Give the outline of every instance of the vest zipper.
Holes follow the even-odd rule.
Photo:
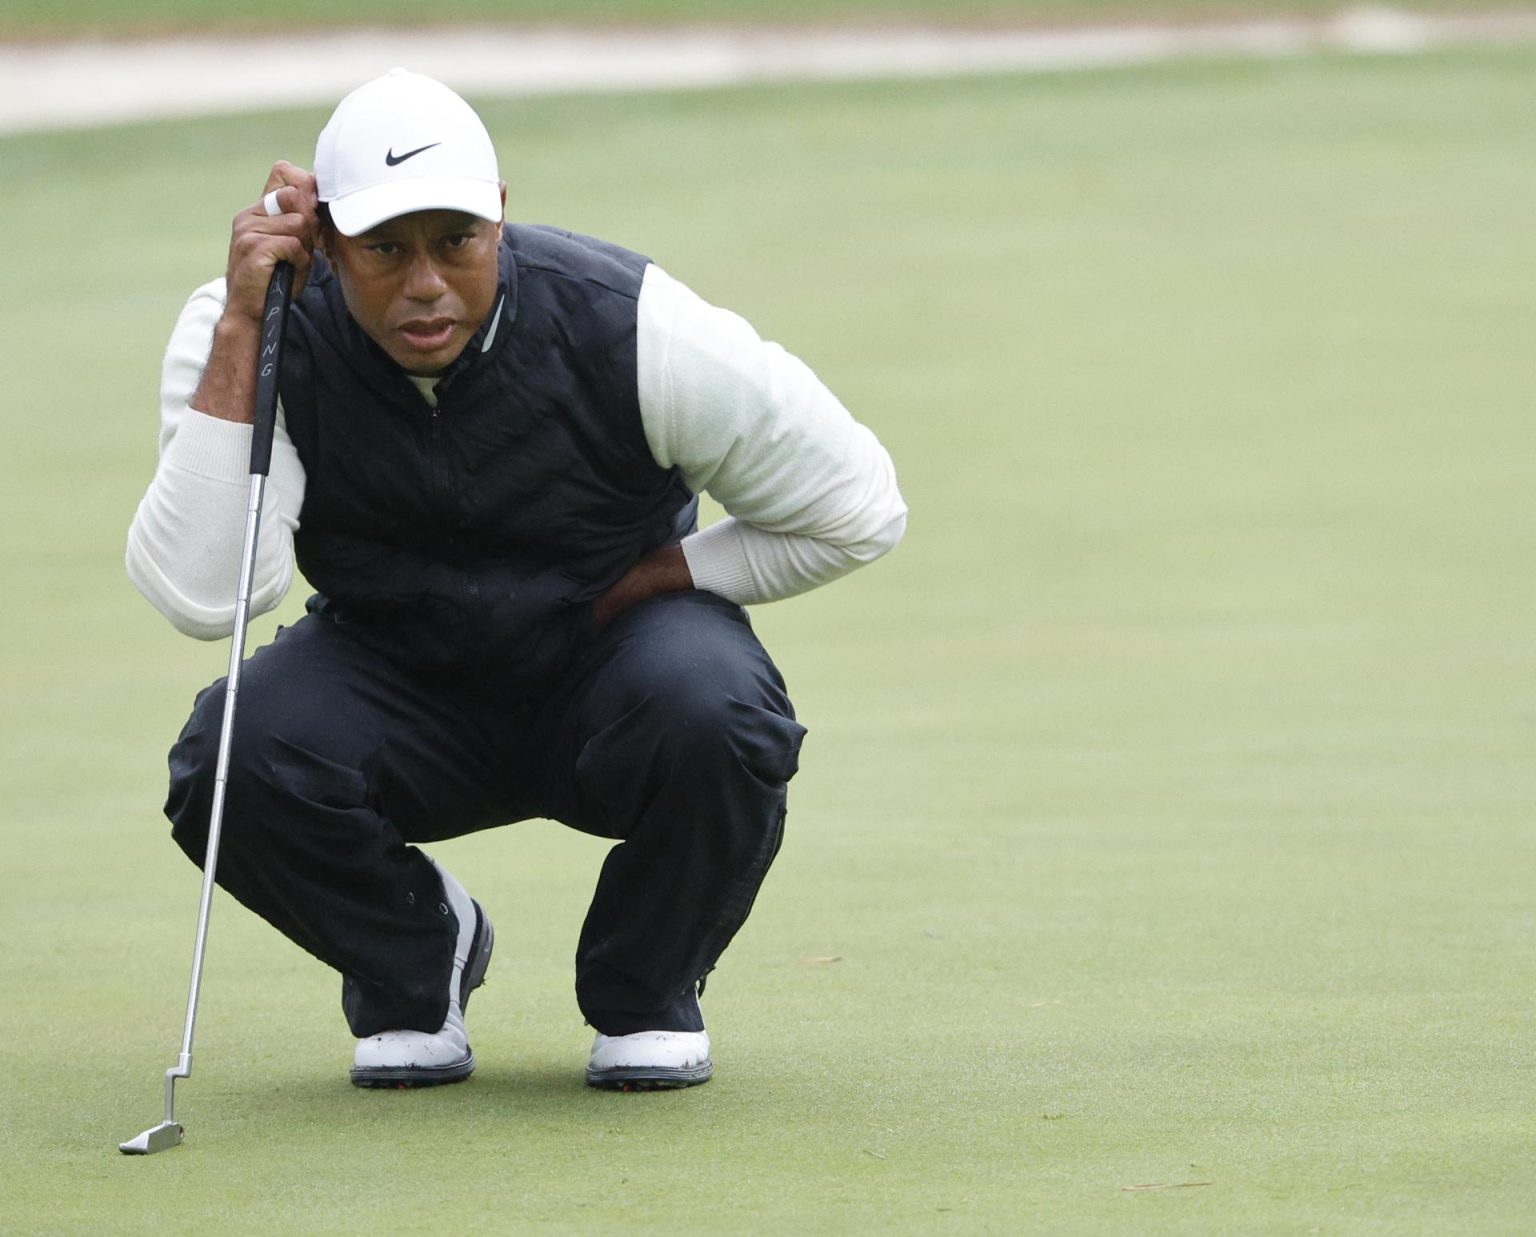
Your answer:
[[[449,496],[449,481],[447,465],[442,449],[441,420],[439,408],[433,407],[429,415],[433,485],[440,502],[445,503]]]
[[[448,465],[442,447],[442,422],[440,406],[430,407],[429,415],[433,479],[441,509],[450,513],[454,510]],[[480,598],[479,580],[473,569],[464,567],[461,571],[470,602],[477,606]],[[457,529],[449,534],[450,540],[456,539]]]

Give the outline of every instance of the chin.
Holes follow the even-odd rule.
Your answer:
[[[463,350],[463,343],[458,343],[429,353],[411,352],[396,352],[391,354],[392,358],[400,367],[413,376],[423,377],[438,376],[453,364]]]

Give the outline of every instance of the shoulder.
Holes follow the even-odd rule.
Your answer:
[[[642,364],[664,365],[673,368],[719,367],[733,372],[758,371],[762,366],[764,342],[754,327],[742,315],[713,304],[659,266],[651,265],[645,272],[639,312]]]
[[[544,278],[578,282],[637,300],[650,259],[625,247],[597,238],[545,225],[506,224],[502,241],[515,263],[520,278]]]

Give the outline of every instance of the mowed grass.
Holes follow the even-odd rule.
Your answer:
[[[781,862],[706,996],[719,1073],[708,1088],[649,1097],[587,1093],[580,1080],[587,1039],[570,993],[570,954],[603,846],[537,821],[439,847],[497,919],[498,957],[469,1012],[480,1069],[468,1085],[418,1093],[354,1092],[335,978],[221,895],[216,907],[194,1078],[181,1086],[182,1149],[142,1161],[114,1148],[159,1118],[160,1078],[179,1041],[198,885],[159,817],[164,754],[196,689],[222,672],[226,648],[179,638],[133,593],[119,566],[123,531],[153,464],[157,358],[185,292],[221,268],[228,215],[254,199],[273,157],[307,158],[319,112],[0,141],[9,262],[0,333],[11,411],[0,498],[9,602],[0,612],[5,1066],[2,1230],[22,1232],[1517,1232],[1533,1215],[1536,803],[1536,538],[1530,133],[1536,56],[1475,54],[487,105],[517,213],[633,244],[804,355],[893,449],[913,514],[898,554],[835,588],[755,612],[811,730]]]
[[[429,20],[435,25],[480,23],[620,27],[659,23],[863,25],[892,22],[1012,26],[1035,24],[1166,20],[1167,0],[958,0],[939,6],[932,0],[452,0],[432,7]],[[208,0],[9,0],[0,17],[0,37],[43,38],[285,30],[357,25],[419,27],[425,14],[416,0],[336,0],[321,7],[304,0],[268,0],[260,6],[233,6]],[[1276,9],[1272,0],[1181,0],[1176,11],[1186,20],[1270,17]],[[1520,7],[1508,4],[1491,6],[1483,0],[1394,0],[1393,9],[1432,11]],[[1332,15],[1348,7],[1339,0],[1289,0],[1283,9],[1292,14]]]

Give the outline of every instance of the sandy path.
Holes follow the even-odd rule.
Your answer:
[[[620,90],[686,89],[756,82],[945,75],[985,72],[1058,71],[1204,57],[1289,57],[1329,50],[1396,54],[1441,45],[1536,40],[1536,11],[1444,16],[1412,15],[1382,8],[1353,8],[1329,20],[1282,19],[1236,24],[1105,27],[1007,32],[936,29],[785,31],[682,28],[661,32],[587,32],[490,28],[429,32],[367,31],[231,40],[188,38],[149,42],[89,42],[24,47],[0,45],[0,133],[89,126],[118,122],[330,103],[358,83],[399,64],[442,78],[472,97]]]

